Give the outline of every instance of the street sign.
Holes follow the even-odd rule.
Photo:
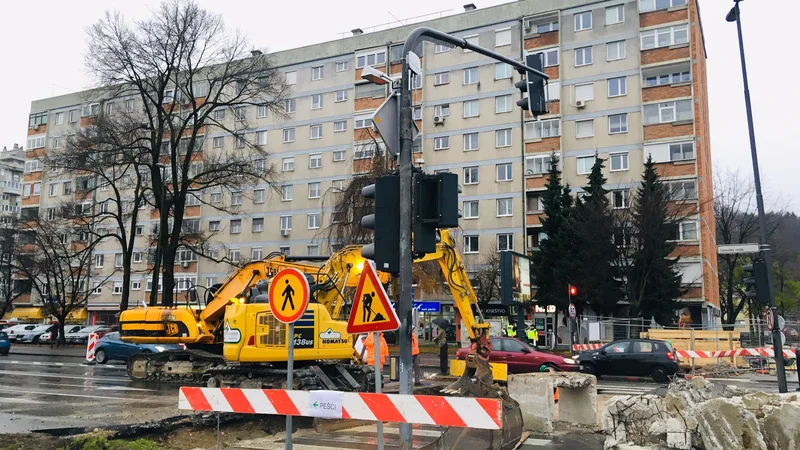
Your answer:
[[[571,303],[570,302],[568,309],[569,316],[571,319],[575,319],[577,314],[575,305]]]
[[[718,245],[718,254],[750,254],[759,252],[759,244],[727,244],[723,245]]]
[[[308,406],[309,416],[327,418],[342,418],[342,407],[344,400],[343,392],[339,391],[319,390],[309,391]]]
[[[772,331],[774,327],[774,319],[772,309],[766,309],[764,320],[765,320],[767,327],[769,331]]]
[[[395,312],[391,306],[386,292],[378,278],[377,273],[371,264],[365,264],[361,274],[348,321],[347,332],[353,334],[395,330],[399,328],[399,321]]]
[[[301,317],[308,306],[310,290],[308,282],[304,274],[298,270],[293,268],[281,269],[273,278],[269,290],[269,304],[272,314],[280,321],[284,323],[292,323]]]
[[[421,61],[418,55],[413,52],[409,52],[407,55],[407,60],[408,66],[411,71],[418,76],[421,76],[422,71],[421,66]]]
[[[785,319],[780,315],[778,315],[778,326],[779,330],[783,331],[785,328]]]
[[[398,102],[399,96],[391,94],[383,103],[373,115],[373,122],[390,153],[395,154],[400,153],[399,118],[399,111]],[[419,134],[419,130],[415,121],[412,121],[413,127],[413,136],[412,140],[416,139]]]

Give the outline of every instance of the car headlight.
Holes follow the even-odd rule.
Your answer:
[[[563,361],[566,364],[578,364],[576,363],[578,362],[571,358],[564,358]]]
[[[157,345],[153,347],[157,350],[157,351],[162,352],[166,350],[166,347],[161,345]]]

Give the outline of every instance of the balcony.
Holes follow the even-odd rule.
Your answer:
[[[2,181],[0,184],[0,190],[3,194],[20,195],[22,194],[22,183],[18,181]]]

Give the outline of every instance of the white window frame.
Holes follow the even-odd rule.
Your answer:
[[[587,119],[585,120],[581,120],[575,121],[575,135],[576,139],[591,138],[595,136],[595,130],[594,119]],[[579,124],[581,123],[585,123],[587,122],[591,122],[591,134],[587,135],[581,136],[578,135]]]
[[[700,229],[697,220],[688,220],[687,221],[683,221],[678,224],[679,229],[678,239],[680,241],[695,241],[699,240],[700,233]],[[691,224],[694,228],[694,232],[697,237],[690,239],[686,237],[687,230],[686,232],[685,228]]]
[[[512,111],[512,97],[511,93],[506,95],[496,96],[495,99],[495,106],[496,108],[495,113],[498,114],[507,113]]]
[[[479,200],[469,200],[467,201],[463,201],[463,218],[468,220],[471,219],[478,219],[480,214],[480,204]]]
[[[435,44],[434,49],[435,54],[444,53],[448,52],[453,48],[444,44]]]
[[[285,172],[294,171],[295,163],[295,158],[293,157],[284,157],[282,160],[282,171]]]
[[[508,64],[503,62],[495,63],[495,80],[511,79],[513,75],[512,67]]]
[[[281,216],[280,217],[280,230],[283,231],[291,231],[292,229],[292,215],[283,215]]]
[[[342,149],[343,150],[337,150],[333,151],[333,161],[336,162],[340,162],[345,160],[346,158],[346,150]]]
[[[284,128],[283,131],[283,143],[290,143],[295,141],[296,137],[296,130],[293,126],[289,128]]]
[[[639,0],[640,12],[647,12],[656,11],[656,0]],[[687,0],[669,0],[669,5],[666,9],[672,8],[680,6],[684,6],[687,4]]]
[[[558,66],[560,58],[559,51],[558,47],[554,47],[538,51],[535,53],[539,54],[542,61],[543,67],[547,67]]]
[[[346,72],[348,69],[349,65],[349,61],[345,60],[340,60],[342,61],[336,61],[335,64],[335,70],[337,73],[342,72]]]
[[[311,199],[316,199],[320,198],[321,192],[321,182],[312,182],[308,183],[308,198]]]
[[[297,80],[297,71],[289,71],[285,72],[285,81],[286,85],[292,85],[296,84]]]
[[[582,84],[575,84],[575,97],[576,101],[594,101],[594,83],[586,83]],[[583,96],[578,94],[583,93]]]
[[[256,141],[257,145],[267,145],[267,138],[268,134],[267,131],[257,131],[256,134]]]
[[[321,139],[322,137],[322,124],[314,124],[309,126],[309,138],[310,140],[314,140]]]
[[[293,199],[293,185],[288,184],[286,185],[282,185],[281,188],[281,201],[292,201]]]
[[[364,68],[364,67],[368,66],[385,65],[386,61],[386,52],[385,48],[380,50],[374,50],[361,53],[356,55],[356,69]],[[371,56],[374,62],[368,63]]]
[[[611,190],[611,203],[612,209],[626,209],[630,207],[630,189],[621,189],[619,190]],[[622,200],[622,205],[616,205],[616,199],[619,198]],[[621,193],[620,198],[616,195]]]
[[[449,71],[447,72],[441,72],[434,74],[434,86],[445,85],[450,83],[450,73]]]
[[[624,4],[620,4],[618,5],[610,6],[605,8],[605,14],[606,26],[624,23]],[[609,13],[612,13],[613,12],[615,17],[613,21],[609,22]]]
[[[509,182],[513,181],[513,163],[500,163],[495,165],[496,182]]]
[[[230,222],[229,231],[230,229],[230,234],[239,234],[241,233],[242,225],[242,220],[240,219],[231,219]]]
[[[354,129],[359,129],[368,128],[372,126],[372,114],[363,114],[354,116]]]
[[[508,197],[504,198],[500,198],[496,199],[496,217],[513,217],[513,197]],[[502,208],[503,212],[500,212]],[[503,206],[501,209],[501,205]]]
[[[674,45],[680,45],[689,43],[689,31],[688,24],[682,24],[676,25],[642,31],[640,35],[640,48],[642,51],[673,46]],[[685,34],[686,40],[681,42],[677,42],[675,37],[677,33]],[[662,45],[659,42],[659,36],[662,36],[668,33],[668,42]],[[652,42],[652,46],[644,44],[646,42]]]
[[[594,64],[593,63],[593,46],[585,46],[587,47],[582,47],[574,49],[575,57],[575,67],[582,67]],[[578,58],[578,54],[582,55],[582,61],[579,65]],[[587,48],[588,50],[588,63],[587,60]]]
[[[309,155],[309,169],[318,169],[322,167],[322,153],[314,153]]]
[[[264,225],[265,219],[262,217],[253,217],[251,223],[251,231],[252,233],[256,233],[263,232],[264,230]]]
[[[345,120],[341,120],[339,121],[335,121],[333,125],[334,125],[334,133],[343,132],[347,131],[347,121]]]
[[[322,93],[318,93],[320,94],[312,94],[311,97],[311,110],[315,110],[322,109],[324,104],[324,98]]]
[[[499,233],[496,237],[497,252],[508,251],[514,251],[514,235],[511,233]],[[502,248],[501,242],[501,238],[506,240],[506,248]]]
[[[268,117],[268,113],[269,109],[267,105],[258,105],[257,108],[257,118],[264,118]]]
[[[574,30],[575,32],[588,30],[592,29],[592,20],[593,22],[592,14],[591,10],[574,14]]]
[[[526,122],[525,127],[526,139],[534,139],[539,140],[552,137],[560,137],[561,123],[559,118],[555,118],[553,119],[542,119],[535,121]],[[544,134],[545,130],[547,130],[547,135]],[[554,128],[553,124],[557,125]]]
[[[464,185],[474,185],[479,184],[480,178],[479,170],[479,166],[471,166],[463,168],[463,179]]]
[[[627,41],[622,40],[620,41],[609,42],[606,44],[607,54],[607,61],[614,61],[626,59],[626,45]],[[611,52],[612,48],[616,49],[617,56],[612,58]]]
[[[449,149],[450,147],[450,136],[443,136],[439,137],[435,137],[434,140],[434,150],[442,150]]]
[[[307,229],[319,229],[321,225],[321,217],[320,213],[308,213],[307,216]]]
[[[593,165],[594,165],[596,158],[595,156],[585,156],[581,157],[576,157],[576,171],[578,175],[586,175],[591,173]],[[586,163],[589,163],[587,169]]]
[[[464,254],[476,254],[480,253],[480,235],[463,235],[464,243]]]
[[[480,116],[480,100],[469,100],[463,102],[463,118],[471,118]]]
[[[289,98],[291,99],[286,99],[284,103],[285,112],[288,114],[294,113],[296,110],[296,99],[294,98]]]
[[[444,117],[448,117],[450,114],[450,105],[448,104],[444,104],[440,105],[435,105],[434,108],[434,114],[435,116]]]
[[[495,130],[495,140],[496,148],[500,148],[511,147],[513,144],[513,131],[510,127],[505,129]],[[501,136],[508,138],[506,139],[502,139],[508,142],[501,143]]]
[[[348,100],[348,91],[346,90],[337,90],[335,93],[335,102],[343,102]]]
[[[622,113],[620,114],[608,115],[608,124],[609,128],[608,132],[610,135],[615,134],[622,134],[628,132],[628,117],[627,113]],[[612,124],[612,118],[621,118],[622,122],[620,122],[618,131],[613,131]]]
[[[512,32],[511,27],[506,27],[506,28],[495,30],[495,47],[500,47],[507,46],[511,45],[512,41]]]
[[[609,98],[619,97],[627,95],[627,77],[616,77],[607,79],[607,94]],[[618,93],[612,96],[612,86],[616,84],[617,89]]]
[[[480,138],[480,134],[476,132],[477,133],[467,133],[463,135],[463,151],[478,151],[480,146],[479,142]]]
[[[314,81],[322,80],[324,77],[324,65],[321,65],[317,66],[312,66],[311,69],[311,80]]]
[[[611,153],[609,156],[609,168],[610,172],[614,172],[625,171],[629,170],[629,152],[621,152],[619,153]],[[621,167],[615,169],[614,167],[615,163],[615,159],[620,162],[619,166]]]
[[[480,79],[480,71],[478,66],[474,66],[476,67],[471,67],[463,69],[463,85],[465,86],[479,83]],[[473,80],[473,78],[472,73],[476,74],[475,75]]]
[[[695,144],[692,140],[687,142],[679,142],[669,143],[668,150],[669,162],[677,161],[688,161],[696,159],[696,151]],[[680,146],[680,152],[682,157],[679,159],[673,159],[673,155],[672,148],[675,145]],[[685,157],[686,153],[684,150],[684,146],[689,145],[691,148],[691,157],[687,158]]]
[[[224,136],[218,136],[213,138],[212,144],[213,148],[220,148],[224,146]]]

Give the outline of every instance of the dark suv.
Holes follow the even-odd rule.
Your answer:
[[[663,341],[640,339],[626,339],[612,342],[596,350],[586,351],[580,354],[577,359],[581,372],[593,374],[599,377],[603,375],[622,376],[635,376],[650,377],[657,382],[664,382],[679,371],[679,360],[671,345]]]

